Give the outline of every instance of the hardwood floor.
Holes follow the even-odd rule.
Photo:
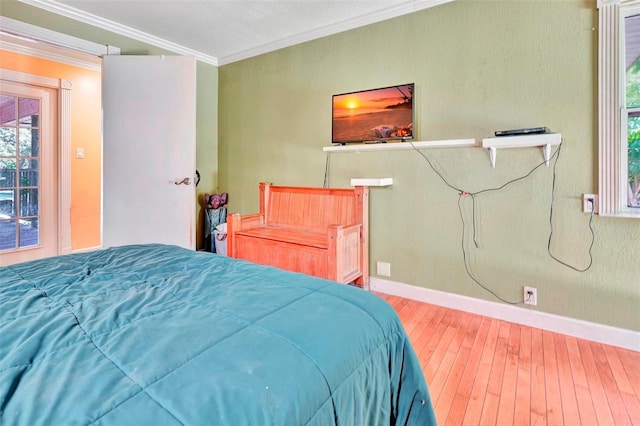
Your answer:
[[[640,353],[555,333],[393,296],[378,294],[396,309],[412,342],[428,384],[438,423],[444,425],[640,425]]]

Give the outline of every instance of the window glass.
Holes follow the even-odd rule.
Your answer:
[[[627,142],[628,146],[627,159],[628,178],[627,203],[628,207],[640,208],[640,13],[625,17],[625,74],[625,103],[627,114]]]
[[[39,245],[40,190],[39,167],[40,135],[39,122],[41,105],[39,99],[18,97],[2,94],[0,98],[0,251]]]

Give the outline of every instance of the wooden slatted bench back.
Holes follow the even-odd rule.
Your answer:
[[[362,189],[312,188],[306,188],[279,186],[274,186],[262,183],[260,186],[261,200],[261,213],[265,215],[265,221],[267,226],[290,228],[298,228],[305,231],[326,234],[328,225],[339,225],[348,226],[356,224],[362,224]]]

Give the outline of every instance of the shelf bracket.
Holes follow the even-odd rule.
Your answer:
[[[518,136],[504,137],[486,138],[482,140],[482,147],[488,148],[491,166],[493,168],[495,168],[497,153],[497,148],[514,148],[539,147],[542,149],[545,163],[548,167],[551,156],[551,146],[558,145],[562,142],[561,134],[557,133],[549,133],[547,134],[530,135]]]
[[[544,159],[546,166],[549,166],[549,162],[551,153],[551,144],[547,144],[543,146],[543,153]]]
[[[496,157],[497,155],[497,151],[495,147],[489,147],[489,154],[491,166],[493,168],[495,168]]]

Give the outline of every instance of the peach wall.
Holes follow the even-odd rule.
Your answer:
[[[69,79],[73,84],[71,92],[71,205],[71,241],[73,250],[95,247],[100,245],[101,159],[101,78],[100,72],[6,51],[0,50],[0,68],[54,78]],[[77,148],[84,148],[84,159],[77,159],[75,155]]]

